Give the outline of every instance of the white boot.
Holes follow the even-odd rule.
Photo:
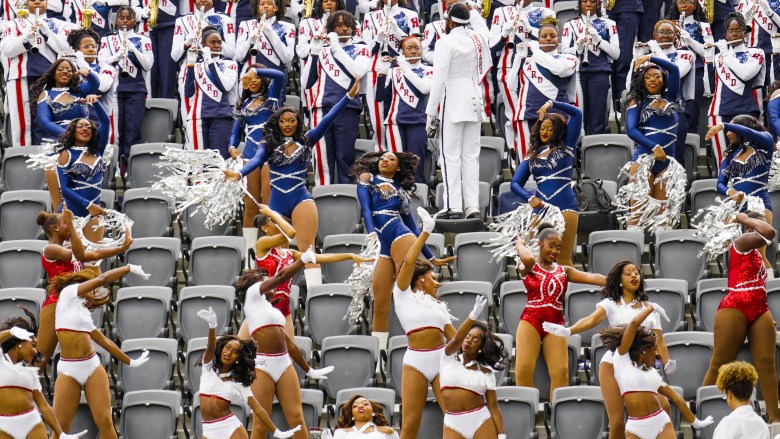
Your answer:
[[[320,268],[307,268],[303,270],[307,288],[312,288],[310,287],[322,285],[322,276]]]
[[[249,249],[255,249],[255,245],[257,241],[258,235],[258,229],[252,227],[246,228],[242,228],[242,236],[246,239],[245,245],[245,249],[244,256],[246,259],[245,269],[252,269],[256,268],[256,260],[250,259],[248,255]]]
[[[371,335],[379,340],[379,344],[380,352],[383,350],[387,351],[388,344],[389,332],[372,332]],[[381,357],[377,359],[377,360],[375,373],[380,374],[380,369]]]

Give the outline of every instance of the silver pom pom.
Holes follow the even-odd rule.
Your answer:
[[[74,220],[74,227],[83,243],[91,244],[91,248],[104,248],[119,247],[125,244],[127,234],[132,228],[134,222],[126,215],[120,212],[106,208],[104,215],[94,217],[91,215],[84,217],[76,217]],[[85,236],[83,230],[95,217],[98,223],[93,226],[93,230],[104,229],[104,237],[98,242],[91,242]]]
[[[771,162],[768,181],[767,185],[768,191],[775,191],[780,190],[780,145],[776,144],[774,150],[772,157]]]
[[[356,323],[362,315],[364,308],[364,299],[370,294],[375,267],[379,257],[380,245],[378,237],[374,232],[366,236],[364,244],[359,256],[368,259],[374,259],[374,262],[366,262],[356,265],[347,280],[353,298],[351,303],[343,320],[348,320],[352,323]]]
[[[669,165],[664,172],[655,178],[654,185],[661,185],[666,188],[667,200],[658,200],[650,196],[650,173],[655,160],[652,155],[643,155],[634,162],[627,163],[621,170],[621,175],[630,176],[630,168],[635,164],[639,164],[634,179],[620,188],[613,202],[619,220],[625,226],[642,229],[650,233],[672,228],[678,224],[681,210],[685,200],[687,179],[685,169],[671,157]]]
[[[534,213],[534,209],[528,204],[522,204],[516,210],[494,217],[494,223],[488,226],[490,230],[499,233],[499,235],[484,246],[491,249],[492,259],[496,260],[507,257],[516,258],[517,252],[515,245],[519,237],[528,237],[530,231],[542,223],[549,222],[559,233],[563,233],[565,226],[563,215],[558,207],[545,203],[538,213]],[[539,251],[538,234],[534,233],[532,238],[526,239],[527,247],[537,256]]]
[[[726,198],[724,202],[721,198],[716,198],[716,204],[700,209],[692,219],[693,226],[697,231],[695,235],[704,237],[707,242],[697,256],[701,257],[706,254],[709,262],[716,259],[719,255],[727,251],[734,240],[741,236],[742,232],[741,224],[737,223],[734,219],[743,206],[747,206],[747,210],[763,214],[765,210],[762,199],[754,196],[746,196],[738,207],[734,200]]]
[[[58,155],[56,152],[57,143],[42,143],[39,148],[35,149],[39,152],[30,155],[26,161],[28,169],[52,169],[57,167]],[[108,144],[102,156],[109,158],[113,156],[116,146],[112,144]]]

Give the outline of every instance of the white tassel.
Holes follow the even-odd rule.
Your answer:
[[[367,235],[362,249],[359,255],[361,258],[374,259],[373,262],[366,262],[356,265],[347,280],[352,297],[352,301],[348,308],[347,313],[342,319],[355,323],[360,319],[364,309],[364,301],[371,291],[372,281],[376,264],[379,259],[380,243],[376,234],[372,233]]]
[[[762,199],[748,195],[738,207],[735,201],[729,198],[724,201],[720,198],[716,198],[716,203],[699,210],[692,220],[693,226],[697,231],[695,236],[703,236],[707,241],[697,257],[707,256],[708,260],[713,260],[728,250],[734,240],[742,235],[742,226],[733,220],[737,213],[741,210],[741,206],[746,205],[748,210],[763,213],[764,209]]]
[[[539,250],[538,233],[534,233],[533,238],[528,238],[529,233],[532,229],[545,222],[550,223],[559,233],[563,233],[565,228],[565,221],[559,208],[546,202],[537,214],[529,204],[522,204],[513,211],[494,217],[494,223],[489,225],[489,229],[500,234],[484,246],[491,249],[494,261],[507,257],[516,258],[518,255],[515,246],[518,238],[522,236],[526,238],[527,246],[536,256]]]
[[[74,220],[74,226],[82,242],[91,244],[91,248],[104,248],[121,247],[125,243],[128,231],[130,231],[134,223],[127,215],[110,209],[106,209],[105,214],[97,217],[97,224],[93,225],[93,230],[104,229],[104,237],[98,242],[91,242],[85,236],[83,230],[95,217],[91,215],[84,217],[76,217]]]
[[[780,145],[776,144],[774,150],[771,160],[771,163],[767,185],[768,191],[775,191],[780,190]]]

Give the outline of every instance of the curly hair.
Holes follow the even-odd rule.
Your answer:
[[[91,135],[90,139],[87,143],[87,152],[92,155],[97,155],[100,147],[99,133],[98,132],[99,128],[97,122],[86,118],[78,118],[71,121],[67,126],[64,132],[58,137],[58,144],[55,149],[56,154],[66,150],[69,150],[76,145],[76,126],[80,121],[85,120],[89,122],[91,126]],[[98,102],[96,105],[100,105]]]
[[[390,426],[385,416],[383,407],[379,404],[361,395],[355,395],[342,405],[341,413],[338,419],[337,428],[349,428],[355,425],[354,419],[352,413],[352,407],[356,400],[362,398],[367,399],[370,403],[374,414],[372,420],[373,423],[377,426]]]
[[[596,9],[595,16],[600,17],[602,17],[602,1],[600,0],[595,0],[596,2]],[[583,0],[577,0],[577,5],[576,9],[578,16],[583,14],[581,5]]]
[[[36,223],[43,228],[42,229],[47,237],[49,237],[51,228],[59,223],[60,218],[60,214],[56,213],[52,213],[41,211],[36,218]]]
[[[79,95],[78,85],[81,83],[81,77],[77,72],[79,68],[69,59],[65,58],[61,58],[54,61],[48,69],[41,75],[37,81],[30,86],[29,102],[30,106],[30,113],[34,124],[36,120],[36,114],[39,96],[46,90],[57,87],[55,78],[57,69],[59,65],[65,62],[69,63],[72,71],[72,75],[70,81],[67,85],[69,93],[75,96]]]
[[[740,125],[749,128],[753,130],[763,132],[767,130],[762,124],[760,120],[755,117],[748,115],[738,115],[733,118],[730,122],[731,124]],[[742,145],[742,139],[738,138],[737,142],[729,144],[726,151],[726,155],[730,154],[738,150]]]
[[[393,177],[394,183],[412,194],[416,192],[415,175],[416,169],[420,161],[419,157],[414,154],[407,152],[393,152],[398,160],[399,169]],[[388,152],[381,151],[377,152],[366,153],[360,158],[356,160],[351,171],[350,176],[357,177],[364,173],[369,173],[375,175],[379,175],[379,162],[381,157]]]
[[[354,15],[349,12],[345,10],[337,10],[330,15],[326,24],[327,33],[335,32],[336,25],[338,24],[340,17],[343,21],[343,23],[351,27],[352,30],[351,35],[354,36],[358,25],[357,21]]]
[[[656,346],[656,336],[653,331],[643,326],[639,326],[636,331],[634,339],[629,349],[629,356],[633,361],[637,361],[641,353],[646,350]],[[627,326],[621,325],[616,327],[606,328],[599,331],[603,343],[606,348],[611,351],[616,351],[620,345]]]
[[[556,113],[551,113],[547,112],[543,118],[537,120],[531,131],[530,148],[528,156],[529,161],[536,159],[544,146],[539,133],[541,126],[544,121],[549,120],[553,125],[553,135],[549,142],[550,149],[556,149],[562,147],[566,135],[568,119],[561,115]]]
[[[250,387],[256,377],[255,366],[255,359],[257,352],[257,346],[253,339],[241,340],[237,336],[229,335],[220,336],[216,341],[215,350],[210,365],[216,372],[222,369],[222,352],[227,344],[232,341],[240,343],[238,359],[230,370],[231,374],[231,380],[240,384],[245,387]],[[204,366],[202,356],[195,365]]]
[[[271,82],[270,79],[258,76],[261,82],[258,92],[259,95],[263,96],[265,100],[268,96],[268,91]],[[244,89],[241,95],[235,105],[236,110],[240,110],[243,104],[253,93],[248,89]],[[268,67],[260,63],[256,63],[249,66],[248,69],[265,69]]]
[[[280,108],[269,118],[264,127],[264,134],[263,141],[265,145],[268,157],[271,157],[276,149],[284,146],[284,136],[279,127],[279,120],[284,113],[293,113],[297,121],[297,127],[292,136],[293,140],[304,145],[308,143],[308,139],[306,135],[307,128],[299,111],[291,106],[285,106]],[[304,161],[308,162],[312,153],[309,148],[305,148],[305,154]]]
[[[80,28],[75,30],[70,31],[67,37],[67,42],[72,49],[78,51],[81,44],[81,41],[85,38],[92,38],[96,45],[100,46],[100,38],[98,34],[92,29],[84,29]]]
[[[241,303],[244,303],[246,298],[246,294],[249,288],[254,284],[262,282],[268,278],[269,274],[265,269],[260,268],[246,271],[239,279],[234,286],[238,297]]]
[[[646,282],[639,266],[633,262],[628,260],[624,260],[614,265],[607,275],[605,286],[601,288],[600,292],[601,298],[608,298],[616,302],[619,302],[622,296],[622,286],[621,279],[624,268],[629,265],[632,265],[636,267],[639,273],[640,279],[639,288],[636,294],[636,299],[641,302],[649,301],[649,297],[646,291]]]
[[[14,316],[4,321],[0,327],[0,331],[5,331],[14,327],[18,327],[37,335],[38,329],[37,320],[35,314],[30,311],[25,307],[19,306],[19,309],[29,318],[27,319],[20,316]],[[24,341],[12,336],[0,345],[0,349],[5,353],[9,352],[12,347]]]
[[[58,294],[65,288],[71,285],[83,283],[93,279],[98,275],[96,270],[92,269],[85,269],[78,272],[72,273],[64,273],[57,276],[50,280],[46,288],[48,294]]]
[[[671,26],[674,33],[674,47],[680,47],[682,43],[681,38],[681,31],[676,22],[667,19],[663,19],[656,22],[653,29],[653,35],[655,35],[661,26],[667,24]]]
[[[282,20],[286,13],[286,2],[282,0],[273,0],[277,8],[275,16],[277,20]],[[251,0],[250,5],[253,16],[259,21],[263,15],[259,13],[259,6],[260,0]]]
[[[650,94],[647,90],[644,81],[644,77],[647,72],[652,69],[659,70],[662,76],[664,90],[666,89],[668,73],[659,66],[650,62],[648,62],[640,67],[638,71],[633,71],[630,84],[629,91],[626,96],[626,102],[635,101],[639,110],[645,101],[645,100]]]
[[[559,35],[558,24],[559,24],[559,20],[553,16],[548,16],[543,19],[542,20],[539,27],[539,31],[540,33],[543,28],[548,27],[553,28],[556,32],[557,35]]]
[[[738,400],[742,401],[746,401],[750,399],[754,388],[758,380],[758,374],[754,366],[744,361],[734,361],[721,366],[718,373],[716,384],[719,390],[724,393],[729,392]]]
[[[473,322],[472,329],[476,328],[481,330],[481,341],[482,343],[480,351],[477,355],[476,360],[479,365],[486,366],[498,371],[504,370],[509,365],[507,361],[509,354],[502,340],[497,335],[490,331],[487,322],[477,320]]]
[[[323,17],[324,13],[322,4],[322,0],[315,0],[313,5],[312,12],[312,17],[310,18],[320,19]],[[346,10],[345,0],[336,0],[336,11],[341,11]]]

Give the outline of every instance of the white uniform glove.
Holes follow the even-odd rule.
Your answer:
[[[399,67],[406,68],[410,66],[410,65],[406,58],[403,54],[399,54],[396,58],[396,63],[397,63]]]
[[[323,47],[323,40],[319,38],[314,38],[311,40],[310,47],[310,54],[312,55],[319,56],[320,53]]]
[[[662,317],[668,322],[670,322],[670,320],[665,311],[663,307],[656,303],[649,303],[651,304],[649,305],[653,307],[655,313]]]
[[[184,41],[184,45],[187,46],[191,46],[195,43],[196,39],[196,35],[194,33],[187,36]]]
[[[319,380],[323,380],[327,379],[327,375],[334,370],[334,366],[330,366],[320,369],[315,369],[311,368],[306,372],[306,376],[313,379]]]
[[[422,223],[422,231],[425,232],[430,233],[434,230],[435,226],[435,219],[420,205],[417,210],[418,215],[421,219]]]
[[[498,434],[497,439],[507,439],[507,435],[505,434]]]
[[[86,61],[82,52],[76,50],[75,54],[77,67],[80,69],[90,69],[89,65]]]
[[[149,9],[150,8],[146,7],[142,9],[140,13],[140,17],[143,21],[144,20],[148,19],[149,15]]]
[[[590,37],[591,43],[594,46],[598,46],[600,43],[602,39],[601,35],[598,32],[594,27],[590,27],[588,36]]]
[[[208,310],[203,309],[198,311],[197,314],[200,318],[207,322],[209,328],[214,330],[217,326],[217,315],[210,306]]]
[[[567,337],[571,335],[571,330],[561,325],[545,321],[542,324],[543,330],[553,335],[564,337]]]
[[[508,21],[503,24],[502,29],[502,37],[504,38],[508,38],[512,33],[514,31],[513,27],[513,23],[512,21]]]
[[[577,51],[583,51],[586,45],[587,41],[587,35],[583,35],[576,39],[576,47]]]
[[[539,43],[537,40],[532,40],[527,42],[528,47],[531,51],[536,52],[541,51]]]
[[[306,264],[312,264],[316,263],[316,254],[313,246],[310,246],[310,247],[305,253],[301,254],[300,260]]]
[[[647,43],[647,46],[652,54],[661,53],[662,53],[662,50],[660,46],[657,41],[653,40],[649,40]]]
[[[9,331],[12,337],[14,337],[20,340],[27,341],[31,341],[35,334],[24,329],[19,327],[13,326]]]
[[[290,430],[284,431],[278,429],[274,431],[273,436],[275,438],[284,439],[293,437],[295,433],[301,430],[301,425],[299,425],[294,428]]]
[[[334,32],[330,32],[328,35],[328,38],[331,46],[340,46],[340,43],[338,34]]]
[[[388,61],[383,60],[380,58],[376,66],[377,73],[380,74],[387,75],[388,72],[391,67],[391,63]]]
[[[676,370],[677,369],[676,362],[675,360],[671,359],[670,358],[664,366],[664,370],[665,374],[669,375],[673,374]]]
[[[203,62],[208,65],[212,63],[214,59],[212,57],[211,52],[211,48],[205,46],[201,48],[201,53],[203,57]]]
[[[728,53],[729,47],[725,40],[717,40],[719,41],[715,42],[715,46],[718,50],[720,52],[724,54]]]
[[[140,357],[136,359],[131,359],[129,364],[128,367],[132,368],[136,368],[146,363],[149,359],[149,354],[148,350],[144,350]]]
[[[704,428],[714,423],[713,416],[709,416],[703,420],[699,420],[698,418],[695,418],[691,425],[693,428],[700,429]]]
[[[426,131],[430,139],[435,136],[439,126],[440,122],[437,117],[432,115],[428,115],[426,123]]]
[[[149,274],[145,273],[140,265],[128,264],[129,270],[130,268],[130,273],[133,274],[140,276],[145,280],[147,280],[152,276]]]
[[[479,294],[475,299],[475,303],[472,310],[469,315],[469,318],[474,321],[478,320],[482,312],[487,304],[487,298]]]
[[[187,64],[194,64],[197,62],[198,54],[196,51],[192,50],[187,50]]]
[[[83,430],[83,431],[73,434],[68,434],[63,432],[59,437],[61,439],[78,439],[87,434],[89,430]]]

